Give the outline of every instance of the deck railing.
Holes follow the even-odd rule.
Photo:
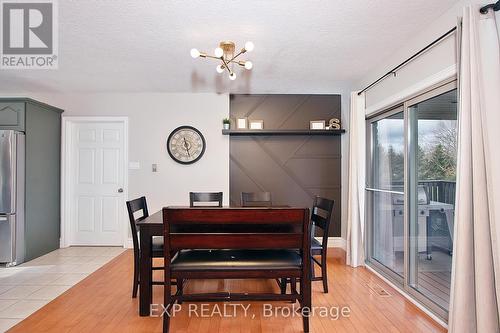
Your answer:
[[[441,202],[454,205],[455,203],[456,181],[438,180],[425,180],[423,181],[419,181],[419,185],[425,186],[429,200],[434,201]]]
[[[456,181],[440,180],[421,180],[418,184],[424,187],[429,201],[433,201],[445,203],[454,205],[455,201]],[[403,190],[403,182],[393,182],[390,186],[391,189],[401,191]]]

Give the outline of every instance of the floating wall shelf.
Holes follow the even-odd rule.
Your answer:
[[[275,130],[222,130],[222,135],[239,136],[260,136],[283,135],[311,135],[334,136],[343,134],[345,131],[344,129],[334,130],[281,130],[277,129]]]

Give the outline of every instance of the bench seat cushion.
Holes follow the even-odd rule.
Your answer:
[[[221,250],[184,250],[179,252],[173,259],[171,263],[171,271],[186,271],[201,270],[205,271],[216,270],[245,270],[274,269],[279,270],[300,269],[302,263],[300,255],[295,250],[276,250],[272,249],[266,250]]]

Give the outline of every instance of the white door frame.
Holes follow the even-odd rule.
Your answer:
[[[68,194],[72,193],[71,182],[71,158],[72,132],[75,124],[79,123],[106,122],[123,123],[124,127],[124,147],[123,170],[124,180],[123,187],[125,195],[124,196],[123,208],[124,212],[123,216],[127,217],[125,202],[128,196],[128,148],[129,144],[128,131],[128,117],[116,116],[118,117],[110,116],[62,116],[62,123],[61,161],[61,224],[60,247],[62,248],[71,246],[70,241],[71,220],[70,209],[71,199]],[[129,243],[128,238],[128,220],[124,217],[122,232],[122,243],[124,247],[128,247]]]

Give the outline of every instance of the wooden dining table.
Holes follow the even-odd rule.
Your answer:
[[[152,252],[152,238],[155,236],[163,236],[164,229],[162,212],[161,210],[136,223],[137,224],[140,236],[140,247],[141,251],[140,262],[140,274],[139,278],[140,282],[139,289],[139,312],[140,316],[149,316],[152,302],[152,269],[153,265]],[[208,208],[218,210],[231,208],[244,209],[263,209],[263,207],[208,207],[203,206],[199,207],[192,207],[192,209],[202,208],[204,209]],[[273,206],[266,208],[270,210],[283,209],[292,208],[288,206]],[[184,207],[173,207],[176,208],[191,208],[184,205]],[[199,228],[199,226],[193,225],[193,228]],[[182,232],[187,232],[190,230],[182,230]],[[175,232],[175,229],[171,228],[171,231]]]

